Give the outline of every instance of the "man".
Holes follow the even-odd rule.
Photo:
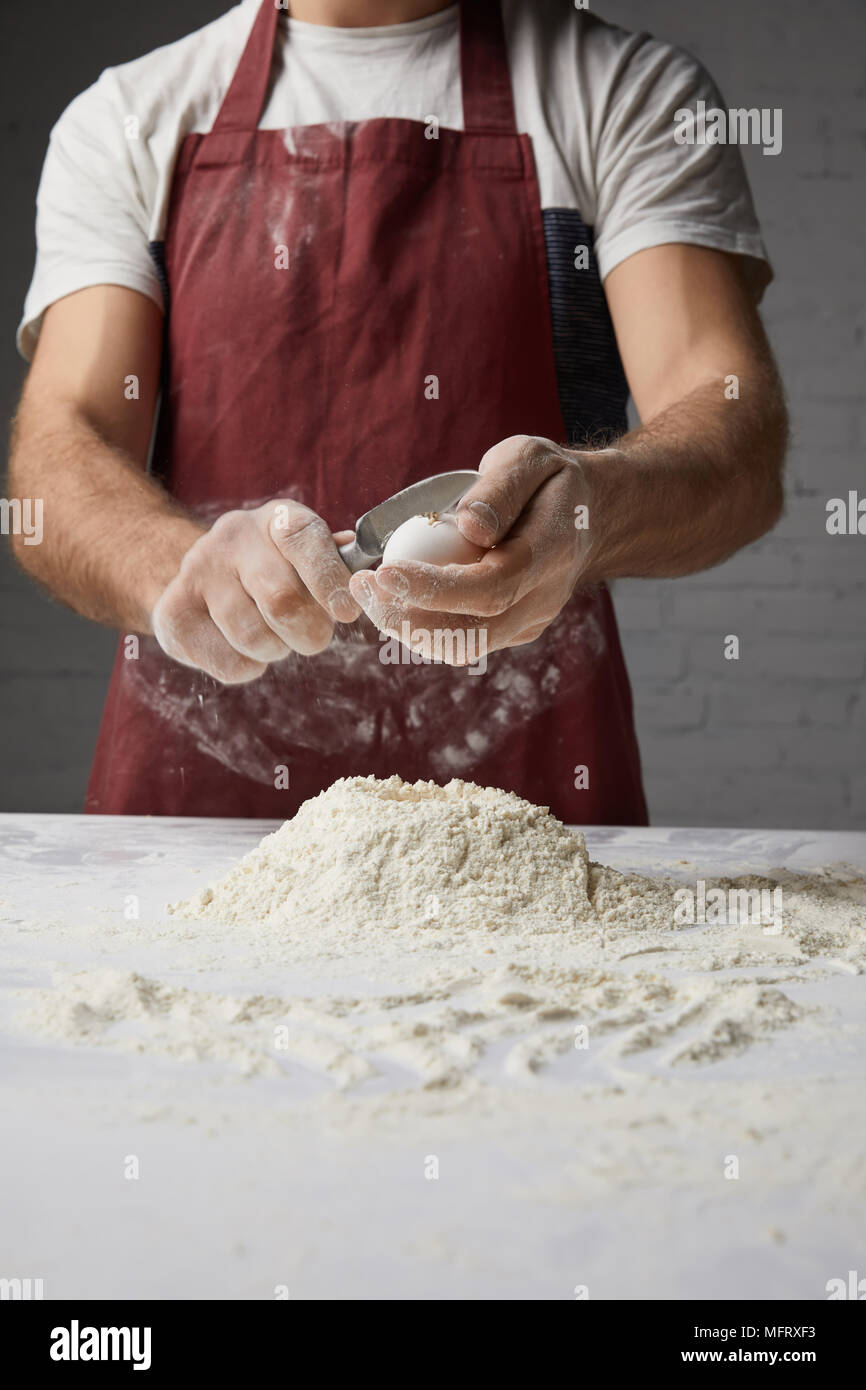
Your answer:
[[[44,545],[18,548],[20,563],[67,604],[123,630],[88,793],[89,811],[284,816],[339,776],[369,774],[492,782],[548,805],[569,823],[644,823],[646,816],[628,686],[606,581],[624,575],[677,576],[713,565],[772,526],[780,511],[786,411],[755,305],[770,275],[737,150],[674,140],[675,112],[720,100],[705,72],[681,50],[606,25],[566,1],[296,0],[288,17],[269,0],[246,0],[200,32],[103,76],[68,108],[54,129],[40,189],[37,264],[18,341],[33,361],[17,419],[11,471],[15,494],[45,498]],[[457,512],[464,536],[489,551],[475,566],[400,564],[350,576],[336,551],[361,513],[414,480],[463,467],[482,472]],[[386,659],[386,635],[483,634],[488,669]],[[625,434],[629,387],[643,425]]]

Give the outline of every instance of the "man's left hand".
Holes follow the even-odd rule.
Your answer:
[[[455,644],[436,644],[436,631],[485,630],[487,651],[532,642],[551,624],[568,601],[587,563],[588,530],[577,524],[578,508],[588,504],[586,479],[578,457],[546,439],[518,434],[501,441],[486,453],[478,466],[482,477],[461,500],[456,514],[458,527],[466,538],[490,551],[475,564],[434,565],[408,560],[355,574],[349,584],[353,596],[378,629],[403,641],[407,628],[419,638],[412,646],[435,657],[441,649],[446,661]]]

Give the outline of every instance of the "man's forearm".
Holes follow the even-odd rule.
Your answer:
[[[13,537],[13,550],[21,566],[56,597],[87,618],[126,630],[151,632],[151,613],[159,596],[176,573],[184,554],[205,529],[176,506],[168,494],[125,454],[105,441],[80,412],[58,406],[52,417],[38,421],[25,398],[14,429],[8,489],[13,496],[43,499],[43,533],[40,545],[24,545],[22,537]]]
[[[782,505],[782,468],[787,439],[786,413],[779,384],[769,372],[750,400],[726,400],[720,380],[704,384],[639,428],[622,437],[612,449],[590,453],[575,451],[586,480],[588,562],[580,580],[591,583],[618,577],[675,577],[710,567],[762,535],[777,521]]]

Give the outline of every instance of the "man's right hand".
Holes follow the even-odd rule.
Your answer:
[[[272,501],[257,508],[226,512],[191,546],[182,559],[178,573],[159,598],[152,615],[152,628],[163,650],[177,662],[202,670],[226,684],[249,682],[259,677],[270,663],[284,659],[292,652],[310,656],[327,648],[336,621],[353,622],[361,611],[348,589],[349,574],[335,546],[351,538],[352,532],[332,534],[326,523],[312,511],[295,501]]]
[[[334,545],[351,539],[351,531],[333,536],[326,522],[296,501],[273,501],[255,509],[227,512],[206,533],[198,519],[182,510],[146,470],[162,362],[163,317],[150,297],[118,285],[97,285],[69,294],[48,307],[17,416],[9,474],[10,496],[45,499],[43,542],[34,546],[14,534],[11,542],[20,565],[78,613],[126,632],[154,633],[169,656],[227,683],[250,681],[291,652],[314,654],[329,645],[335,620],[353,622],[361,611],[348,589],[350,576]],[[134,395],[123,389],[130,380],[138,384]]]

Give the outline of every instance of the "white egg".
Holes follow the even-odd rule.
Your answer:
[[[467,540],[458,528],[453,514],[431,513],[412,517],[397,527],[387,541],[383,554],[383,564],[413,560],[437,565],[474,563],[486,553],[485,549]]]

